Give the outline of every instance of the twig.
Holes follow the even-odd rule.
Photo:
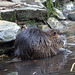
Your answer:
[[[74,67],[75,63],[73,63],[71,68],[70,71],[71,72],[72,72]]]

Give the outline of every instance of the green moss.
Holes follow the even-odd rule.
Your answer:
[[[8,21],[14,22],[16,19],[16,12],[14,10],[13,12],[9,12],[1,13],[1,19]]]
[[[10,21],[13,21],[14,18],[16,21],[16,12],[13,13],[15,14],[11,16]]]
[[[55,7],[60,10],[62,10],[62,9],[64,2],[63,0],[62,1],[58,0],[56,0]]]

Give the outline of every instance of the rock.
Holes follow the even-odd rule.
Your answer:
[[[70,2],[70,0],[63,0],[64,3],[64,4],[68,2]],[[62,1],[62,0],[61,0],[61,1]]]
[[[42,20],[46,19],[47,15],[47,13],[46,9],[45,9],[43,4],[41,2],[37,2],[34,4],[28,4],[25,2],[21,2],[17,4],[17,3],[10,2],[6,1],[5,2],[3,1],[1,1],[0,3],[1,5],[0,4],[1,8],[0,6],[1,11],[0,14],[1,14],[0,19],[6,20],[9,21],[15,21],[17,17],[18,22],[19,21],[23,21],[31,19],[37,19]],[[1,2],[3,2],[2,5]],[[6,4],[5,6],[3,5]],[[31,0],[30,2],[32,2]],[[33,13],[34,13],[34,14],[33,15]]]
[[[15,40],[16,38],[16,34],[17,36],[19,29],[20,31],[20,29],[19,25],[18,27],[16,23],[12,22],[4,21],[5,20],[0,20],[0,42],[8,42],[12,40]]]
[[[41,9],[33,7],[27,7],[23,8],[17,8],[16,10],[17,16],[17,20],[22,21],[30,19],[34,19],[43,20],[47,18],[47,13],[46,9]]]
[[[50,29],[48,26],[49,25],[43,25],[42,28],[43,31],[46,31]]]
[[[40,3],[45,3],[47,1],[45,0],[39,0],[42,2]]]
[[[63,8],[63,12],[67,12],[74,11],[75,9],[75,3],[71,2],[67,3],[66,3]]]
[[[10,0],[13,1],[15,3],[20,3],[22,1],[20,0]]]
[[[68,15],[68,18],[73,21],[75,21],[75,13],[72,13]]]
[[[17,14],[17,19],[20,21],[31,19],[34,19],[43,20],[47,18],[47,12],[44,6],[40,1],[40,0],[37,1],[33,0],[21,0],[22,6],[23,7],[15,9]],[[23,3],[23,1],[24,1],[24,2]],[[33,15],[33,13],[34,13],[34,14]]]
[[[69,21],[65,22],[63,21],[67,27],[65,28],[67,29],[63,29],[63,33],[67,35],[67,36],[71,36],[75,35],[75,22],[73,21]]]
[[[8,9],[4,10],[1,10],[1,14],[0,12],[1,16],[0,19],[9,21],[13,21],[13,23],[16,19],[16,13],[14,9]]]
[[[38,25],[38,29],[39,27],[42,31],[46,31],[50,29],[48,26],[49,25]]]
[[[0,6],[3,6],[1,7],[5,6],[9,7],[7,6],[13,6],[17,4],[12,2],[6,1],[0,1]]]
[[[7,1],[0,1],[0,10],[13,9],[21,6],[21,4],[17,3],[19,4]]]
[[[59,29],[59,30],[63,29],[64,25],[63,27],[63,23],[62,25],[61,22],[60,22],[56,19],[54,17],[50,17],[47,22],[53,29]]]
[[[59,19],[66,19],[62,12],[56,8],[54,8],[56,12],[55,16],[56,15]]]
[[[43,3],[47,1],[45,0],[10,0],[13,1],[15,3],[26,2],[29,4],[32,4],[36,2],[40,2]]]
[[[32,5],[36,5],[44,7],[45,6],[41,3],[43,3],[47,0],[11,0],[15,3],[17,3],[24,4],[24,3]]]
[[[16,19],[16,13],[14,9],[13,9],[16,4],[12,2],[4,1],[0,1],[0,19],[6,20],[9,21],[15,21]]]

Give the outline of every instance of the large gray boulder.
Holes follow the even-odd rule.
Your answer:
[[[8,42],[12,40],[15,40],[16,36],[18,33],[20,29],[20,28],[16,23],[12,22],[4,21],[5,20],[0,20],[0,42]]]

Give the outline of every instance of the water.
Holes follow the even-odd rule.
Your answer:
[[[68,45],[67,48],[68,49],[70,50],[63,52],[65,53],[60,53],[52,58],[48,58],[35,60],[28,60],[21,62],[11,63],[6,65],[2,71],[0,71],[0,75],[75,75],[75,67],[74,67],[72,72],[70,72],[71,67],[74,62],[75,64],[75,46],[73,43],[72,45]],[[72,50],[71,51],[72,51],[70,54],[70,51],[68,55],[68,51]]]
[[[66,48],[64,52],[62,53],[60,53],[52,58],[47,58],[34,60],[30,60],[22,61],[14,63],[6,64],[8,65],[3,65],[3,69],[1,70],[0,71],[0,75],[75,75],[75,66],[73,67],[72,72],[70,71],[73,63],[75,63],[75,37],[68,39]]]
[[[7,69],[7,71],[3,72],[5,71],[1,71],[1,75],[48,75],[52,73],[52,74],[56,74],[57,73],[63,68],[64,64],[68,63],[67,62],[67,56],[62,53],[61,53],[56,56],[52,58],[49,58],[37,60],[30,60],[22,62],[18,62],[13,64],[8,64],[4,69],[4,70]]]

